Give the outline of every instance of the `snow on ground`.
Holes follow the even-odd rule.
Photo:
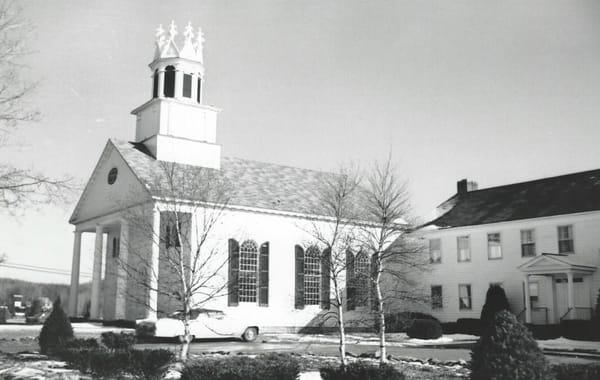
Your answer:
[[[389,346],[408,347],[461,343],[473,342],[477,340],[478,336],[463,334],[451,334],[445,335],[437,339],[430,339],[430,340],[410,338],[404,333],[391,333],[386,335],[386,340]],[[288,342],[317,343],[338,343],[339,339],[336,335],[316,334],[266,334],[262,336],[264,342],[280,342],[284,341]],[[348,334],[346,337],[346,344],[378,345],[379,339],[377,335],[373,334]]]
[[[581,341],[569,339],[562,337],[554,339],[546,340],[538,340],[539,346],[543,349],[550,349],[570,351],[577,350],[588,350],[600,352],[600,342],[585,341]]]
[[[38,336],[41,330],[42,326],[41,324],[0,324],[0,338],[19,338],[28,336],[30,337],[34,337]],[[113,332],[125,332],[134,333],[134,329],[127,329],[123,328],[102,326],[100,323],[72,323],[73,328],[75,335],[100,335],[101,333],[110,331]]]

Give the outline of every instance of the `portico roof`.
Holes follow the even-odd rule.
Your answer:
[[[546,274],[563,273],[571,272],[581,274],[590,274],[596,271],[597,267],[589,264],[581,262],[571,255],[544,253],[541,255],[533,258],[517,267],[519,269],[526,274],[538,274],[542,275]]]

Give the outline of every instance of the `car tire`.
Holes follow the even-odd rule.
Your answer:
[[[252,342],[257,339],[258,333],[257,328],[253,327],[248,327],[244,332],[242,336],[242,339],[246,342]]]

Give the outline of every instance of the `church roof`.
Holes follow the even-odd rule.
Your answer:
[[[221,157],[221,171],[233,188],[229,204],[233,206],[237,206],[266,209],[284,212],[301,213],[312,213],[318,209],[319,201],[315,190],[328,178],[334,175],[333,173],[304,169],[231,157]],[[159,163],[142,144],[110,139],[112,143],[139,179],[154,196],[152,182],[156,177],[155,173],[161,170]],[[185,170],[206,170],[193,166],[181,164],[173,164]]]
[[[529,181],[456,194],[442,204],[452,206],[449,210],[440,217],[425,224],[424,226],[436,226],[440,228],[448,228],[493,223],[594,211],[600,211],[600,169]]]

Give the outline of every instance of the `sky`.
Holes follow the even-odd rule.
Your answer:
[[[205,32],[204,60],[207,72],[204,91],[204,102],[220,108],[217,137],[224,155],[332,172],[342,163],[353,162],[365,168],[391,154],[400,174],[408,181],[415,215],[427,220],[435,206],[455,193],[457,181],[465,177],[478,182],[481,188],[600,168],[600,1],[551,0],[508,1],[379,1],[339,0],[291,1],[275,0],[129,1],[23,0],[18,2],[28,23],[27,44],[31,53],[23,59],[23,77],[39,84],[26,101],[42,114],[39,122],[21,125],[11,139],[12,146],[0,151],[0,160],[52,175],[68,174],[85,184],[108,138],[133,140],[136,120],[129,111],[150,99],[154,34],[157,26],[175,20],[181,32],[189,20]],[[0,277],[69,283],[74,228],[67,223],[74,204],[23,210],[15,217],[0,211],[0,253],[6,253],[9,262],[64,270],[63,275],[0,267]],[[84,238],[81,273],[91,273],[92,236]]]

